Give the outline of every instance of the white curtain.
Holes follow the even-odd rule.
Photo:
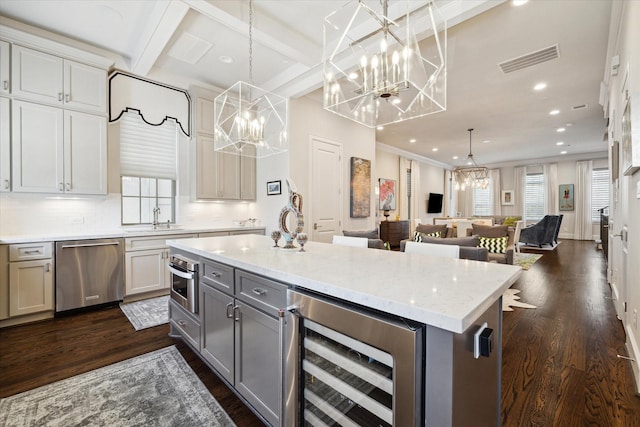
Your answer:
[[[420,218],[421,212],[420,207],[423,206],[423,196],[420,187],[420,166],[419,162],[400,157],[399,162],[399,191],[396,196],[396,200],[398,204],[400,217],[404,220],[410,218],[410,229],[413,230],[414,219]],[[408,189],[411,195],[411,203],[409,206]],[[410,189],[409,187],[409,174],[410,175]]]
[[[502,215],[501,204],[501,180],[500,169],[493,169],[489,170],[490,182],[490,187],[492,203],[492,211],[491,209],[493,215]]]
[[[524,220],[524,203],[525,195],[526,173],[526,166],[520,166],[514,168],[514,192],[515,214],[523,217]]]
[[[559,204],[558,191],[557,164],[553,163],[544,166],[544,172],[546,185],[546,189],[545,193],[546,199],[545,203],[546,209],[546,214],[557,215],[559,211]]]
[[[575,221],[574,236],[576,240],[593,240],[592,231],[591,204],[591,175],[593,167],[593,160],[587,161],[580,161],[576,162],[576,176],[574,190]]]

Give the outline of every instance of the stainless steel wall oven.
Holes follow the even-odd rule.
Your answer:
[[[289,309],[298,317],[290,331],[288,356],[295,352],[297,375],[285,375],[295,383],[287,385],[285,412],[290,425],[418,426],[424,418],[424,386],[423,382],[424,326],[413,324],[402,319],[387,317],[336,301],[305,292],[288,290]],[[291,417],[296,418],[294,424]]]
[[[170,295],[173,300],[192,313],[198,313],[198,262],[189,259],[180,255],[171,255],[169,265],[169,270],[171,274],[171,286]]]

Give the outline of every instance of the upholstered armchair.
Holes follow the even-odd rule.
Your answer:
[[[561,215],[546,215],[537,223],[522,229],[521,232],[519,242],[530,245],[536,245],[541,248],[544,245],[548,245],[553,246],[556,241],[560,228],[562,217]]]

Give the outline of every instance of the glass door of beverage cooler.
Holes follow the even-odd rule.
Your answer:
[[[289,291],[289,304],[299,318],[297,337],[299,353],[299,411],[296,425],[317,426],[417,426],[423,418],[423,382],[422,377],[423,327],[410,324],[404,320],[387,318],[335,301],[297,291]]]

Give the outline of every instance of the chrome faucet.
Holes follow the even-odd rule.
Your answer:
[[[153,228],[155,229],[158,227],[159,223],[158,217],[160,213],[160,208],[158,207],[154,207],[153,210]]]

